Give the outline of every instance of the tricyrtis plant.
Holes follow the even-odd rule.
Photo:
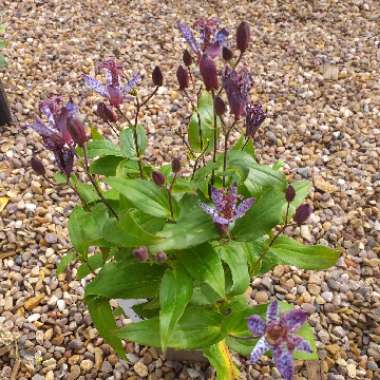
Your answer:
[[[192,112],[186,130],[174,131],[181,137],[187,152],[186,160],[174,156],[171,162],[160,167],[152,167],[145,155],[148,139],[145,126],[140,123],[141,116],[164,82],[160,67],[154,68],[150,86],[137,72],[126,81],[122,65],[111,58],[96,66],[97,78],[84,75],[84,85],[102,97],[96,107],[96,113],[109,139],[80,115],[78,107],[71,98],[65,103],[61,97],[54,97],[39,104],[43,119],[38,117],[32,127],[41,135],[45,147],[53,153],[58,171],[55,180],[62,186],[70,186],[78,195],[80,202],[71,213],[68,224],[73,250],[62,258],[57,271],[62,271],[74,260],[80,260],[77,278],[89,277],[85,292],[85,300],[98,331],[120,355],[124,356],[122,339],[163,348],[202,350],[217,371],[218,379],[238,379],[238,371],[231,360],[230,349],[247,357],[255,364],[265,352],[273,355],[274,361],[285,380],[293,376],[292,358],[317,359],[311,327],[306,323],[307,315],[301,309],[275,300],[269,305],[253,306],[246,295],[252,278],[263,274],[279,264],[293,265],[299,268],[320,270],[335,265],[339,252],[320,245],[306,246],[285,235],[288,228],[297,227],[306,222],[312,211],[311,206],[304,202],[310,188],[308,181],[289,181],[281,170],[282,162],[266,165],[258,163],[253,142],[266,117],[263,105],[251,101],[253,82],[248,69],[243,63],[250,40],[248,23],[240,23],[236,33],[237,52],[227,30],[218,26],[218,21],[201,19],[194,23],[194,33],[186,24],[179,22],[178,27],[188,46],[176,71],[179,95]],[[116,323],[123,311],[111,308],[110,299],[138,299],[140,303],[133,308],[142,320],[124,325],[121,320]],[[31,162],[34,170],[51,182],[42,162],[35,156]],[[135,106],[133,113],[124,111],[125,102]],[[140,88],[143,84],[149,86],[144,97]]]

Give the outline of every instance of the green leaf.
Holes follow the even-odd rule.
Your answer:
[[[230,347],[232,351],[236,352],[243,356],[248,357],[249,357],[252,351],[258,340],[257,338],[248,339],[229,336],[227,336],[226,339],[226,344]]]
[[[234,239],[241,241],[253,241],[266,234],[275,226],[281,222],[281,212],[285,199],[283,192],[276,191],[270,187],[263,193],[261,197],[257,199],[255,203],[243,218],[238,219],[232,232]]]
[[[199,207],[199,198],[191,195],[185,195],[180,202],[180,214],[175,224],[166,224],[163,230],[158,235],[166,240],[154,247],[157,250],[179,250],[199,245],[205,242],[217,239],[219,234],[211,218]]]
[[[77,275],[76,276],[79,281],[88,275],[93,271],[99,268],[103,265],[103,256],[101,253],[97,253],[87,258],[86,262],[82,263],[78,269],[77,271]]]
[[[239,378],[239,372],[233,362],[232,357],[224,340],[209,347],[203,351],[205,355],[209,360],[211,365],[216,369],[217,380],[234,380]]]
[[[7,62],[3,55],[0,54],[0,67],[8,65],[7,64]]]
[[[139,209],[145,213],[160,218],[166,218],[170,217],[170,212],[167,193],[164,189],[160,188],[150,181],[139,179],[122,179],[124,178],[111,177],[105,181],[114,189],[124,196],[138,209]]]
[[[125,211],[119,214],[119,220],[110,220],[103,226],[103,235],[105,240],[120,247],[132,247],[150,245],[159,243],[161,239],[143,229],[137,222],[134,216],[134,213],[130,211]]]
[[[117,146],[116,146],[110,141],[104,138],[100,139],[98,139],[89,141],[88,146],[87,144],[88,156],[90,158],[109,156],[123,156],[122,152],[121,152]]]
[[[206,347],[215,343],[223,338],[221,327],[222,316],[214,311],[208,310],[203,307],[190,306],[186,310],[183,316],[173,329],[168,341],[168,347],[179,349],[193,349]],[[117,336],[122,339],[127,339],[143,345],[159,347],[161,346],[159,331],[159,318],[158,317],[136,323],[132,323],[116,331]]]
[[[225,284],[224,271],[220,257],[210,244],[206,243],[205,244],[186,250],[182,254],[178,255],[178,259],[186,269],[192,278],[200,283],[207,283],[222,299],[225,295]]]
[[[188,128],[188,137],[189,143],[192,149],[196,152],[202,152],[209,143],[208,150],[211,150],[213,146],[214,122],[213,104],[213,100],[211,94],[207,92],[203,91],[200,96],[198,100],[197,111],[192,114]],[[219,117],[217,120],[217,124],[219,127],[220,123]],[[202,129],[200,134],[199,129]],[[199,136],[202,135],[202,138]]]
[[[120,142],[120,148],[123,155],[129,158],[136,158],[136,148],[134,139],[133,128],[127,128],[121,131],[119,140]],[[139,154],[142,155],[146,148],[148,140],[146,134],[145,130],[142,125],[137,125],[136,130],[137,134],[137,138],[139,149]]]
[[[151,297],[157,294],[165,268],[160,265],[136,262],[132,264],[119,262],[117,263],[106,263],[93,281],[86,286],[86,295],[95,295],[110,298],[142,298]]]
[[[78,182],[76,186],[79,193],[86,204],[88,204],[97,201],[99,198],[98,194],[97,194],[92,185],[86,183]]]
[[[207,283],[203,283],[198,285],[193,288],[193,293],[192,298],[190,302],[193,305],[214,305],[219,299],[220,301],[220,297]]]
[[[115,176],[116,174],[116,169],[118,165],[123,159],[122,157],[116,156],[105,156],[97,159],[98,160],[93,161],[90,167],[91,172],[93,173],[102,175],[107,176]]]
[[[340,255],[339,251],[320,245],[304,245],[286,236],[279,236],[269,250],[268,255],[274,255],[278,264],[283,264],[292,265],[304,269],[310,269],[319,270],[328,268],[335,265]]]
[[[55,182],[56,182],[57,185],[66,184],[67,180],[66,176],[59,172],[57,173],[55,173],[53,177]]]
[[[249,285],[250,281],[249,272],[248,273],[247,255],[245,249],[244,243],[240,243],[231,241],[228,245],[222,245],[214,248],[221,257],[222,261],[227,264],[231,272],[232,278],[232,286],[228,290],[228,294],[235,295],[244,293],[247,289]]]
[[[116,169],[116,177],[125,178],[135,178],[140,176],[140,173],[139,166],[138,162],[130,159],[123,159],[118,165]]]
[[[250,165],[247,178],[244,183],[247,188],[252,195],[256,196],[262,192],[264,188],[273,188],[280,192],[284,192],[286,188],[287,183],[284,174],[268,166],[255,163]],[[285,195],[282,196],[285,197]]]
[[[161,344],[163,352],[166,349],[168,340],[173,329],[178,321],[182,316],[191,298],[192,294],[193,284],[191,279],[184,269],[180,266],[176,266],[173,270],[169,269],[166,271],[161,282],[160,291],[160,313],[159,317],[160,321],[160,328]]]
[[[101,335],[107,343],[111,345],[121,358],[125,358],[125,354],[123,346],[121,340],[114,333],[117,327],[109,302],[107,299],[99,297],[86,297],[85,301],[89,309],[90,314],[95,326]]]
[[[62,257],[58,265],[57,266],[57,271],[56,269],[57,274],[60,274],[64,272],[67,268],[77,257],[76,253],[74,251],[70,251],[70,252],[66,254],[63,256]]]

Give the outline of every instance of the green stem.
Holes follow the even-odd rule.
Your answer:
[[[215,92],[213,89],[212,93],[213,103],[213,125],[214,129],[213,142],[214,143],[213,150],[213,162],[215,165],[216,161],[216,157],[218,144],[217,137],[217,116],[215,108]],[[212,173],[211,181],[211,185],[214,185],[215,179],[215,168],[213,168]]]
[[[225,136],[224,148],[224,152],[223,171],[223,187],[225,187],[225,173],[227,168],[227,164],[228,146],[228,142],[229,136],[235,125],[237,120],[235,119],[231,126],[227,129]]]
[[[99,197],[101,201],[118,220],[118,215],[109,203],[104,197],[95,180],[90,172],[88,160],[88,157],[86,145],[83,145],[83,150],[84,160],[85,170],[90,181]]]
[[[169,206],[172,220],[174,221],[174,212],[173,208],[172,193],[173,188],[177,175],[177,173],[175,173],[173,177],[172,181],[168,189],[167,190],[168,194]]]

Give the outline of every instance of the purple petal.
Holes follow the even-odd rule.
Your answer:
[[[215,41],[221,45],[223,45],[227,38],[229,34],[228,30],[225,28],[223,28],[217,32],[215,36]]]
[[[109,86],[107,88],[110,104],[114,107],[119,108],[121,104],[122,104],[124,100],[123,96],[119,87]]]
[[[248,318],[248,327],[254,336],[263,336],[265,332],[266,325],[264,320],[259,316],[258,315],[254,315]]]
[[[260,358],[264,353],[270,349],[270,347],[265,338],[266,337],[263,337],[259,339],[251,353],[250,358],[250,362],[251,364],[255,364]]]
[[[87,75],[83,75],[85,85],[89,88],[95,91],[101,95],[105,97],[109,97],[108,96],[107,88],[103,85],[97,80]]]
[[[68,132],[67,127],[67,122],[70,115],[69,111],[64,107],[61,112],[57,121],[55,125],[57,130],[60,132],[63,139],[66,144],[70,144],[73,142],[72,139],[71,134]]]
[[[76,104],[70,99],[66,104],[64,108],[68,111],[69,116],[73,116],[74,117],[78,112],[78,108]]]
[[[252,206],[255,201],[255,198],[251,197],[252,198],[248,198],[242,201],[236,209],[236,213],[235,218],[236,219],[240,218],[245,215],[245,214]]]
[[[58,168],[65,173],[66,176],[69,176],[71,173],[73,168],[74,156],[74,151],[71,149],[62,149],[54,152],[55,157]]]
[[[213,219],[215,223],[223,225],[227,225],[231,223],[232,221],[231,219],[227,219],[223,217],[218,214],[215,214],[213,218]]]
[[[141,78],[140,74],[137,73],[132,76],[132,78],[122,87],[121,91],[125,94],[129,94],[140,82],[141,80]]]
[[[279,310],[278,303],[276,300],[274,301],[268,305],[267,312],[267,319],[266,317],[267,323],[270,323],[277,320],[279,315]]]
[[[292,357],[291,353],[283,346],[281,347],[276,347],[273,351],[273,356],[275,364],[280,373],[285,380],[292,380],[293,374],[294,373]]]
[[[211,198],[216,207],[217,210],[220,211],[223,209],[224,205],[224,192],[223,190],[212,187],[211,192]]]
[[[292,310],[286,314],[282,315],[281,319],[285,322],[290,332],[293,332],[299,329],[306,321],[308,317],[307,313],[301,309],[297,308]]]
[[[295,335],[289,334],[288,337],[288,349],[291,351],[295,350],[304,351],[310,353],[312,353],[312,349],[309,343],[303,338]]]
[[[51,126],[47,127],[39,118],[36,118],[35,123],[30,126],[33,130],[37,132],[40,136],[45,137],[50,137],[51,135],[57,133],[52,129],[49,127]]]
[[[221,45],[219,42],[215,42],[211,44],[206,48],[205,53],[212,58],[215,58],[220,54],[221,50]]]
[[[199,54],[200,50],[199,46],[191,30],[188,26],[187,24],[181,22],[177,22],[177,25],[184,38],[189,45],[192,50],[197,54]]]
[[[208,214],[213,217],[217,214],[217,210],[204,203],[200,203],[200,206],[204,212],[205,211]]]

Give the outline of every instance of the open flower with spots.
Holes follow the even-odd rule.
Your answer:
[[[118,108],[124,102],[125,98],[138,84],[141,80],[140,74],[134,74],[126,84],[122,85],[120,83],[120,78],[122,71],[122,66],[112,59],[108,59],[97,66],[98,69],[102,69],[106,71],[107,82],[106,86],[96,79],[88,75],[83,75],[84,81],[86,86],[109,100],[111,106]]]
[[[193,23],[193,28],[199,32],[201,38],[196,39],[191,29],[186,23],[178,22],[177,25],[184,38],[193,52],[199,57],[203,54],[207,54],[209,57],[214,58],[218,56],[226,42],[229,34],[228,30],[225,28],[218,29],[219,20],[215,18],[205,19],[206,18],[201,18]]]
[[[294,372],[293,365],[292,354],[295,350],[304,351],[311,354],[312,350],[308,342],[300,336],[294,334],[307,320],[307,313],[300,309],[295,309],[280,315],[279,310],[278,302],[274,301],[268,306],[266,322],[259,315],[254,315],[248,318],[248,327],[254,336],[260,337],[256,345],[251,353],[250,360],[252,364],[256,363],[263,354],[268,350],[272,350],[274,362],[284,379],[291,380]]]
[[[210,206],[204,203],[201,203],[201,208],[208,214],[212,216],[213,220],[216,224],[223,225],[228,225],[245,215],[245,214],[252,206],[255,200],[253,197],[244,199],[238,204],[240,196],[238,195],[236,186],[232,186],[229,190],[221,189],[217,189],[213,187],[211,191],[211,197],[215,207]]]

